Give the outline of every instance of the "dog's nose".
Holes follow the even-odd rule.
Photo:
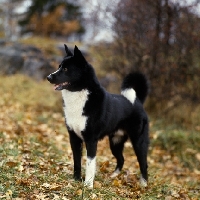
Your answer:
[[[50,81],[52,81],[53,77],[51,73],[50,75],[47,76],[47,80]]]

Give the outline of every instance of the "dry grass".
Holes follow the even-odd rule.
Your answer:
[[[0,120],[0,199],[64,199],[112,199],[110,200],[121,199],[191,199],[195,200],[199,199],[200,172],[199,165],[200,160],[199,147],[200,138],[197,131],[191,132],[176,126],[163,125],[163,121],[151,119],[151,142],[149,154],[149,172],[150,176],[148,188],[143,189],[138,186],[138,178],[139,172],[136,158],[129,143],[127,143],[125,150],[126,161],[122,174],[112,181],[109,177],[115,166],[115,161],[107,147],[108,143],[107,139],[101,141],[98,147],[97,172],[95,180],[95,188],[91,191],[84,188],[82,183],[75,182],[72,178],[73,171],[72,160],[72,153],[69,144],[68,135],[64,123],[61,106],[62,100],[59,92],[53,91],[52,86],[46,81],[37,82],[21,75],[7,77],[0,77],[0,93],[1,97],[0,102],[1,109]],[[83,168],[84,170],[85,157],[83,159]]]
[[[44,53],[48,56],[49,55],[60,55],[60,51],[56,48],[56,45],[58,45],[58,42],[57,41],[50,38],[41,37],[37,36],[39,37],[33,36],[35,37],[32,37],[24,39],[19,40],[19,42],[20,42],[27,45],[32,45],[38,48]]]

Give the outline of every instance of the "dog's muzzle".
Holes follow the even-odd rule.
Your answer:
[[[47,76],[47,79],[50,83],[53,79],[53,75],[51,74]]]

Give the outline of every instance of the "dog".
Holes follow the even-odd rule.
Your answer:
[[[66,55],[59,66],[58,70],[48,76],[47,79],[50,83],[55,85],[54,88],[62,92],[62,95],[64,104],[63,106],[67,129],[68,129],[71,147],[73,153],[74,167],[74,180],[81,180],[81,166],[82,146],[83,142],[85,143],[87,154],[85,177],[84,185],[92,189],[96,170],[96,161],[97,143],[107,135],[109,138],[110,148],[112,153],[117,160],[117,164],[115,170],[111,176],[113,178],[120,174],[124,163],[123,150],[125,141],[126,142],[129,138],[131,142],[139,163],[141,173],[140,182],[141,186],[146,187],[148,182],[147,163],[147,159],[149,140],[149,126],[148,117],[143,107],[143,104],[148,94],[149,88],[148,80],[146,78],[142,73],[136,72],[128,74],[123,81],[120,95],[108,93],[100,84],[95,74],[94,68],[88,63],[82,53],[76,45],[74,48],[74,55],[69,49],[66,44],[65,46]]]

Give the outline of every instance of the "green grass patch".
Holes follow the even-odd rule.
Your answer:
[[[165,129],[160,129],[163,128],[162,122],[156,122],[159,124],[152,127],[153,132],[154,130],[155,139],[152,140],[152,146],[159,146],[163,149],[167,151],[171,156],[175,155],[179,157],[182,162],[184,167],[188,167],[190,170],[195,169],[200,170],[200,160],[198,156],[199,156],[200,148],[200,135],[197,131],[191,130],[185,130],[180,128],[175,125],[169,126],[165,126]]]

